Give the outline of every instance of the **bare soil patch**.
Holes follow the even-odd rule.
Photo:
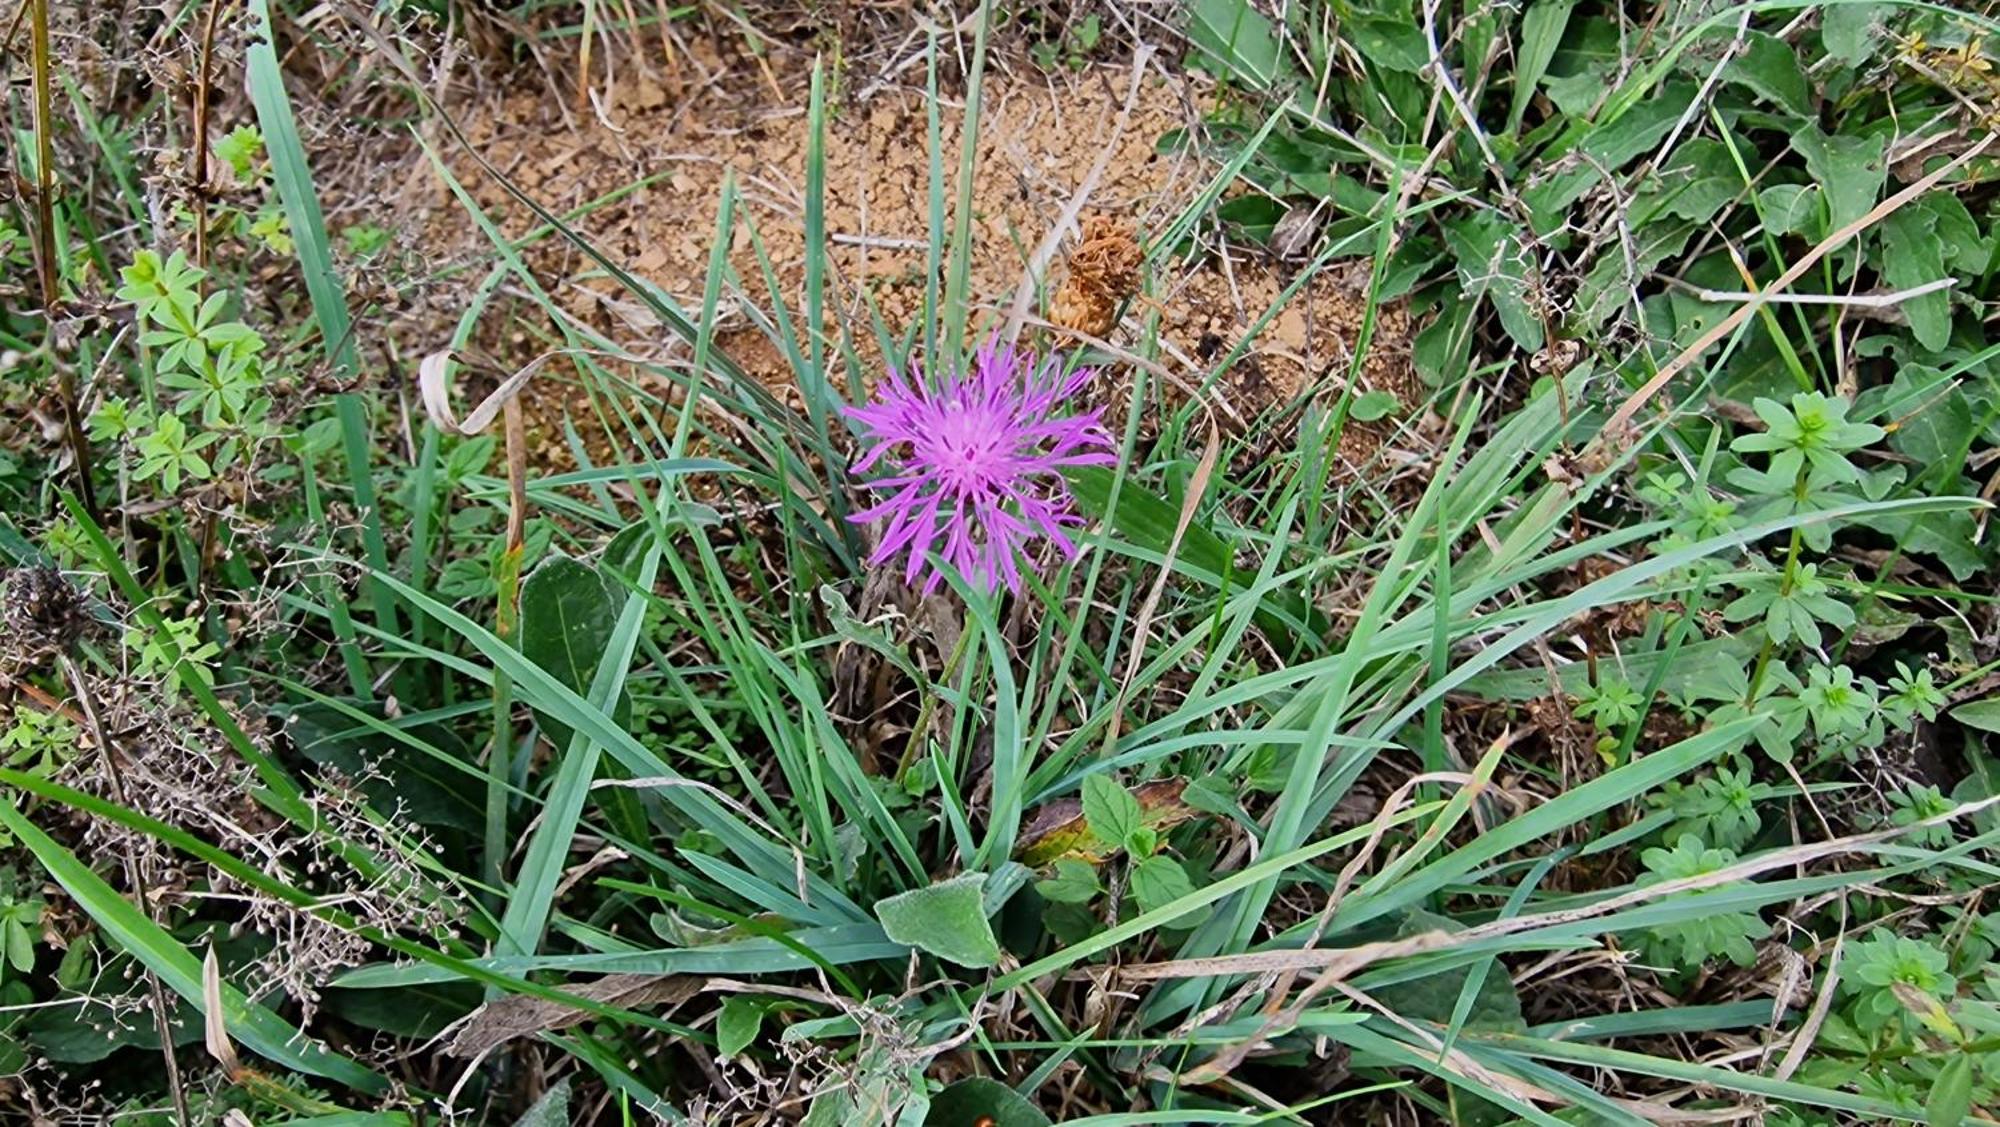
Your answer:
[[[720,345],[779,394],[795,395],[795,377],[779,351],[736,302],[770,304],[751,239],[754,226],[793,314],[802,305],[809,70],[773,70],[718,54],[698,62],[720,79],[694,89],[657,70],[619,85],[611,102],[580,121],[544,82],[526,83],[453,110],[485,159],[557,213],[579,212],[573,226],[602,252],[690,307],[698,308],[724,176],[734,175],[743,205],[729,257],[750,294],[725,303]],[[990,74],[984,88],[973,210],[972,294],[990,324],[1003,320],[1025,270],[1108,146],[1110,154],[1081,214],[1111,216],[1149,237],[1182,211],[1216,173],[1216,165],[1173,137],[1199,137],[1213,96],[1203,83],[1153,60],[1134,83],[1130,68],[1101,65],[1050,77],[1029,67]],[[901,333],[921,314],[929,210],[930,158],[925,92],[908,84],[879,86],[850,101],[832,97],[825,141],[832,316],[848,318],[869,371],[881,366],[864,291],[892,332]],[[1168,401],[1179,399],[1276,299],[1292,277],[1264,250],[1230,242],[1226,232],[1205,232],[1209,252],[1192,261],[1154,262],[1142,292],[1112,339],[1129,346],[1155,311]],[[1237,427],[1308,395],[1336,397],[1346,382],[1365,309],[1366,270],[1335,269],[1311,280],[1208,393],[1219,423]],[[672,354],[668,330],[579,250],[547,235],[523,248],[526,262],[567,313],[644,357]],[[410,228],[425,257],[440,266],[486,259],[488,242],[428,164],[416,163],[405,184]],[[1415,326],[1400,303],[1380,308],[1361,370],[1365,387],[1393,391],[1411,407],[1423,398],[1408,359]],[[596,427],[585,390],[540,379],[529,394],[531,439],[555,469],[571,463],[561,427],[565,413],[584,434]],[[521,239],[540,225],[466,154],[445,148],[452,171],[510,239]],[[940,95],[940,132],[948,159],[946,197],[953,198],[964,96]],[[1043,276],[1033,312],[1040,316],[1078,234],[1072,223]],[[1374,453],[1390,429],[1358,426],[1344,448],[1352,458]],[[504,357],[536,349],[501,330],[486,342]]]

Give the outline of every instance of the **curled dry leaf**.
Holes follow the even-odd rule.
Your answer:
[[[452,350],[441,350],[427,356],[420,362],[418,380],[421,399],[427,414],[435,425],[448,433],[470,436],[483,432],[542,366],[550,360],[564,354],[564,350],[550,351],[534,358],[505,380],[461,421],[451,406],[451,391],[455,360]]]
[[[212,945],[205,954],[202,966],[202,1008],[205,1047],[227,1075],[233,1079],[241,1072],[240,1061],[227,1031],[221,988],[221,981],[217,957]]]

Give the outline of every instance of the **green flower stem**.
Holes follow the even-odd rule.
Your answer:
[[[1789,597],[1796,582],[1802,542],[1802,529],[1796,526],[1790,531],[1783,575],[1780,582],[1779,598]],[[1776,646],[1767,632],[1750,679],[1744,703],[1747,708],[1755,701]],[[1803,506],[1808,497],[1809,463],[1802,464],[1797,474],[1794,486],[1794,498]]]

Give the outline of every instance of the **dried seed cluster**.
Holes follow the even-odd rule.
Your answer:
[[[1107,216],[1097,215],[1084,219],[1081,242],[1069,259],[1067,277],[1050,299],[1049,321],[1056,326],[1089,336],[1105,338],[1116,325],[1119,307],[1137,293],[1143,253],[1129,226]]]
[[[0,575],[0,668],[24,670],[72,649],[92,623],[84,595],[53,567],[25,567],[10,569]]]

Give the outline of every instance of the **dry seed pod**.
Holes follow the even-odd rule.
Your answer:
[[[1118,307],[1137,293],[1143,251],[1128,226],[1105,215],[1087,217],[1082,225],[1082,240],[1069,259],[1067,277],[1050,298],[1049,321],[1059,327],[1093,337],[1106,337],[1116,325]]]

